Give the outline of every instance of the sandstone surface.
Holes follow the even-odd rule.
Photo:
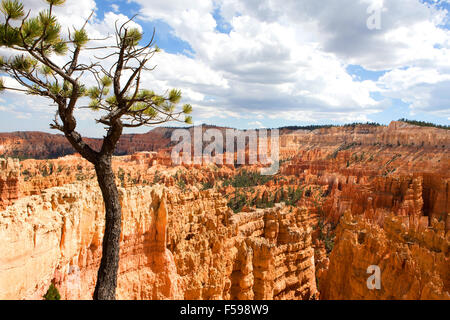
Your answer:
[[[121,255],[117,294],[120,299],[312,299],[318,297],[315,281],[314,254],[311,244],[311,227],[305,223],[306,211],[297,210],[291,211],[282,205],[269,209],[233,215],[221,195],[211,190],[181,194],[163,186],[159,185],[154,187],[134,187],[120,190],[123,213],[123,226],[121,240]],[[0,299],[39,299],[53,281],[65,299],[89,299],[92,295],[101,254],[101,243],[103,228],[103,205],[99,191],[93,181],[51,188],[39,195],[24,197],[0,214],[0,239],[7,239],[0,249]]]
[[[305,130],[282,130],[280,138],[281,167],[278,174],[255,183],[249,175],[245,180],[242,172],[257,172],[261,165],[244,166],[203,164],[174,166],[170,157],[170,130],[166,128],[146,135],[126,136],[121,153],[144,151],[113,158],[113,165],[123,207],[123,225],[118,298],[130,299],[449,299],[450,161],[450,130],[414,126],[401,122],[392,122],[388,127],[363,125]],[[93,166],[79,156],[71,155],[55,159],[31,160],[0,159],[0,298],[39,299],[53,281],[65,299],[90,299],[101,254],[103,222],[103,204],[98,190]],[[22,141],[0,139],[0,148],[6,154],[20,150],[28,150],[37,157],[48,158],[48,151],[37,142],[42,136],[31,133],[21,135]],[[369,276],[366,271],[371,264],[381,268],[381,290],[368,290],[366,281]],[[37,146],[26,149],[31,140]],[[151,135],[160,137],[156,145]],[[232,206],[236,198],[243,203]]]

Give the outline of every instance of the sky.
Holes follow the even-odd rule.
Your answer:
[[[80,26],[94,9],[94,16],[87,28],[93,38],[98,39],[113,34],[115,21],[123,21],[135,15],[135,25],[144,32],[144,41],[156,30],[156,43],[163,50],[150,61],[157,68],[143,77],[143,86],[161,93],[172,88],[182,89],[183,97],[182,103],[189,103],[194,107],[193,117],[194,125],[205,123],[238,128],[257,128],[315,124],[341,124],[353,122],[378,122],[384,124],[400,118],[406,118],[450,125],[450,25],[449,20],[450,0],[216,0],[67,0],[65,5],[55,11],[63,27]],[[0,131],[38,130],[57,133],[48,128],[57,110],[46,99],[8,92],[0,95]],[[77,112],[79,131],[86,136],[97,137],[104,135],[105,129],[94,121],[96,115],[81,109]],[[24,0],[23,4],[35,14],[45,7],[44,0]],[[131,132],[147,132],[149,128],[145,127],[126,131]],[[84,59],[93,59],[91,52],[85,54]],[[4,49],[0,49],[0,55],[10,55]]]

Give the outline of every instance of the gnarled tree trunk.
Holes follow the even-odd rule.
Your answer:
[[[102,244],[102,258],[98,273],[97,281],[93,297],[96,300],[115,300],[115,293],[117,285],[117,277],[119,261],[120,238],[121,230],[121,207],[113,170],[112,169],[112,155],[106,155],[100,157],[95,164],[95,168],[98,182],[102,192],[105,206],[105,227],[104,236]]]

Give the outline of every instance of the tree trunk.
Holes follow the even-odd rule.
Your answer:
[[[121,207],[113,170],[112,169],[112,155],[107,155],[102,157],[95,163],[95,168],[98,182],[101,189],[105,206],[105,228],[102,246],[102,256],[98,274],[97,281],[93,297],[96,300],[115,300],[119,262],[119,254],[121,227]]]

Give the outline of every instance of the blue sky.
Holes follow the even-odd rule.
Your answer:
[[[75,23],[95,9],[95,18],[89,27],[100,34],[112,33],[114,20],[139,14],[134,21],[144,30],[146,40],[156,29],[156,44],[164,50],[155,58],[156,70],[145,78],[145,86],[162,92],[173,87],[180,88],[184,94],[183,102],[194,105],[194,124],[204,123],[243,128],[272,127],[311,124],[341,124],[356,121],[374,121],[386,124],[401,117],[450,125],[450,63],[449,0],[433,1],[406,0],[388,1],[374,0],[310,1],[286,0],[282,2],[273,0],[201,0],[188,2],[179,0],[153,1],[143,0],[68,0],[66,6],[56,11],[66,18],[61,24]],[[52,132],[47,127],[54,115],[54,108],[45,101],[33,97],[7,93],[0,96],[0,131],[35,130]],[[78,129],[87,136],[101,136],[104,131],[92,121],[95,116],[82,113]],[[380,10],[380,29],[370,30],[366,24],[374,6]],[[36,13],[42,8],[42,0],[28,0],[24,2]],[[146,132],[150,128],[139,128],[132,132]]]

